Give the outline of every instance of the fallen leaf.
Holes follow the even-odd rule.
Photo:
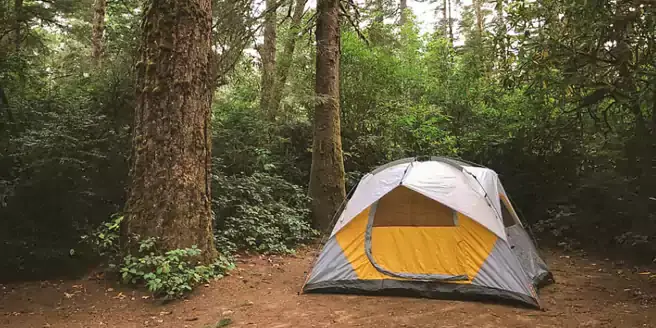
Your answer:
[[[649,275],[652,273],[650,272],[641,272],[638,274],[643,275]]]
[[[159,313],[160,316],[167,315],[169,315],[173,313],[173,311],[163,311]]]
[[[70,294],[66,292],[64,292],[65,297],[69,299],[73,297],[74,295],[75,294]]]
[[[105,291],[109,292],[113,292],[115,290],[113,288],[109,288]]]

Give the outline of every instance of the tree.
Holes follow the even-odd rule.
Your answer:
[[[453,26],[455,21],[452,17],[452,5],[459,6],[461,1],[462,0],[443,0],[442,3],[437,5],[435,9],[436,13],[436,16],[442,16],[437,22],[436,31],[440,31],[443,37],[449,39],[452,45],[455,39],[454,36],[454,31]],[[437,12],[442,11],[438,14]]]
[[[106,0],[95,0],[94,5],[94,11],[92,29],[92,58],[95,64],[98,64],[102,55],[103,49],[103,38],[105,23],[106,4]]]
[[[272,107],[273,93],[275,81],[276,61],[276,47],[277,13],[277,0],[266,0],[266,11],[264,17],[263,45],[258,48],[262,64],[260,103],[261,110],[268,115],[270,119],[276,118]]]
[[[23,37],[22,32],[21,34],[23,19],[23,0],[15,0],[14,3],[15,20],[14,25],[14,40],[16,51],[20,50]]]
[[[407,21],[407,13],[408,7],[407,0],[400,0],[399,8],[400,12],[400,14],[399,25],[404,26]]]
[[[159,237],[159,247],[166,250],[190,247],[195,244],[202,252],[200,261],[207,263],[216,256],[213,239],[209,173],[210,169],[210,107],[214,85],[210,60],[212,19],[211,0],[166,0],[148,2],[144,16],[141,44],[141,59],[137,65],[137,104],[133,129],[132,153],[130,173],[131,182],[126,209],[126,224],[124,234],[128,249],[135,247],[133,235],[141,238]]]
[[[316,102],[314,116],[314,127],[312,161],[309,188],[312,199],[313,222],[316,227],[324,231],[330,229],[331,219],[345,199],[344,169],[340,125],[340,92],[339,88],[340,78],[339,70],[340,60],[339,0],[317,0],[316,54],[316,78],[315,83]]]
[[[481,40],[483,37],[485,20],[483,12],[483,0],[473,0],[472,3],[474,10],[476,21],[476,33],[475,35],[477,39]]]
[[[273,113],[277,113],[281,103],[284,88],[288,77],[294,54],[297,40],[300,38],[301,26],[304,11],[307,0],[297,0],[295,4],[289,28],[284,42],[283,51],[276,66],[276,79],[273,88],[272,102],[271,102],[270,106]]]

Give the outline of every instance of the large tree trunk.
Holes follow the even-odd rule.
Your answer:
[[[284,89],[292,62],[296,44],[301,30],[301,25],[305,7],[307,0],[297,0],[292,17],[291,23],[285,40],[283,51],[276,65],[276,80],[274,86],[271,106],[271,110],[275,113],[278,113]]]
[[[345,199],[344,169],[340,128],[340,98],[339,85],[340,47],[339,0],[318,0],[317,7],[316,50],[316,103],[314,117],[314,135],[311,174],[309,187],[312,200],[313,220],[315,227],[323,231],[330,229],[331,219]]]
[[[266,11],[264,25],[263,45],[258,48],[260,55],[262,64],[261,81],[260,107],[265,114],[271,119],[275,119],[276,114],[271,106],[273,98],[272,98],[275,81],[276,59],[276,41],[277,7],[276,0],[266,0]]]
[[[14,0],[14,12],[15,16],[14,25],[14,42],[16,50],[20,51],[23,37],[22,34],[22,24],[24,19],[23,14],[23,0]]]
[[[400,0],[399,11],[400,9],[400,14],[399,25],[404,26],[407,21],[407,14],[406,12],[408,8],[407,5],[407,0]]]
[[[106,0],[95,0],[94,5],[94,13],[92,27],[92,58],[95,64],[99,64],[103,51],[103,37],[105,25],[106,4]]]
[[[161,237],[159,247],[164,250],[190,247],[195,244],[202,252],[200,262],[207,263],[217,256],[213,241],[210,201],[210,135],[209,131],[210,109],[213,87],[210,65],[211,51],[211,0],[150,0],[144,17],[140,61],[137,65],[137,104],[135,115],[130,176],[132,181],[127,203],[125,234],[128,238],[127,249],[134,249],[134,234],[142,237]]]

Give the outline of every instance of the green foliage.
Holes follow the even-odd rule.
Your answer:
[[[225,327],[228,326],[234,322],[229,318],[223,318],[225,319],[221,319],[215,326],[217,328]]]
[[[102,257],[108,257],[111,263],[114,257],[120,254],[120,228],[125,216],[116,214],[111,216],[109,221],[103,223],[89,235],[84,235],[81,237],[82,241],[90,246],[94,253],[95,253]]]
[[[71,76],[60,76],[57,70],[48,71],[49,65],[43,58],[33,58],[24,54],[0,59],[0,85],[6,95],[8,107],[0,110],[3,114],[12,113],[7,124],[0,134],[0,215],[3,219],[0,234],[5,243],[5,254],[16,254],[8,257],[20,262],[7,261],[0,268],[2,273],[19,272],[17,276],[39,276],[41,272],[56,267],[66,270],[79,267],[75,265],[55,265],[68,250],[76,245],[80,235],[86,232],[120,209],[127,175],[126,157],[129,141],[129,109],[131,105],[130,78],[120,63],[107,63],[107,71],[86,77],[83,71],[68,72]],[[25,249],[33,249],[36,255],[23,256]],[[63,260],[71,259],[67,254]]]
[[[286,181],[280,177],[261,172],[250,175],[243,175],[225,176],[219,172],[215,172],[212,183],[214,196],[213,200],[214,210],[216,214],[215,227],[216,244],[220,251],[229,252],[240,250],[247,250],[264,253],[292,253],[295,246],[309,241],[317,236],[317,232],[310,227],[309,220],[309,200],[301,188]]]
[[[140,242],[140,247],[137,254],[125,256],[119,270],[123,283],[135,285],[145,285],[151,293],[158,297],[169,299],[179,298],[192,291],[195,286],[208,282],[212,279],[220,278],[229,270],[233,269],[234,265],[226,257],[221,257],[209,265],[202,265],[194,264],[196,258],[202,253],[195,245],[190,248],[170,250],[161,254],[155,248],[156,238],[148,238]]]

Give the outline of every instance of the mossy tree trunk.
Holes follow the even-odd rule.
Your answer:
[[[131,183],[126,209],[126,222],[124,234],[128,250],[135,248],[133,236],[161,238],[158,247],[163,250],[191,247],[195,245],[202,250],[201,261],[208,264],[216,255],[213,239],[209,173],[210,169],[210,110],[213,88],[213,80],[211,74],[211,0],[151,0],[145,7],[141,45],[141,59],[137,66],[137,105],[135,113],[130,177]]]
[[[315,89],[317,100],[315,107],[312,163],[309,190],[312,198],[313,222],[315,227],[323,231],[330,229],[331,219],[345,198],[344,169],[340,125],[340,102],[339,79],[340,53],[339,0],[318,0],[317,7],[316,50],[316,82]]]

